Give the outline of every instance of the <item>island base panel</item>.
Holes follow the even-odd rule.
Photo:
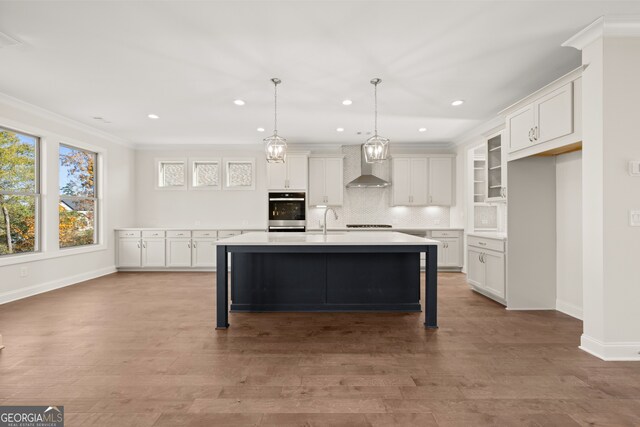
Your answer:
[[[232,269],[231,311],[336,311],[389,311],[420,312],[420,270],[418,253],[233,253]]]

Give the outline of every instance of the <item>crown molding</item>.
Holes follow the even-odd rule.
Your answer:
[[[164,144],[142,143],[135,143],[135,149],[142,151],[167,150],[189,150],[193,151],[202,150],[231,151],[263,151],[263,144]],[[288,143],[288,151],[291,153],[327,152],[340,152],[343,146],[357,146],[363,144],[323,143]],[[436,150],[453,149],[454,145],[449,142],[435,142],[433,143],[422,142],[418,143],[391,143],[390,149],[409,150],[413,149],[426,150]]]
[[[505,126],[505,118],[502,116],[497,116],[473,128],[454,139],[453,144],[456,147],[465,145],[487,135],[498,131]]]
[[[605,37],[640,37],[640,15],[613,15],[609,16],[603,16],[597,19],[586,27],[560,45],[563,47],[571,47],[578,50],[582,50],[597,39]]]
[[[136,145],[122,138],[76,121],[67,117],[38,106],[37,106],[0,92],[0,102],[10,107],[24,111],[37,116],[74,129],[109,141],[129,148],[135,149]]]

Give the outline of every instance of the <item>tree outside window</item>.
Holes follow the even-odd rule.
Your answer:
[[[0,128],[0,256],[33,252],[38,251],[38,235],[39,231],[38,210],[40,201],[39,186],[39,141],[37,137],[2,128]]]
[[[97,154],[89,151],[65,145],[60,145],[59,156],[59,184],[60,188],[59,211],[59,246],[63,248],[97,244],[97,206],[98,200],[96,186],[96,166]]]

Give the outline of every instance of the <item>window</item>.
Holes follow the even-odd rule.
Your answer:
[[[60,196],[58,209],[59,213],[59,246],[63,248],[97,244],[97,226],[98,222],[97,213],[98,198],[96,181],[97,171],[97,154],[86,150],[60,144],[59,153],[59,178]]]
[[[219,159],[199,159],[197,160],[191,160],[191,174],[192,172],[191,187],[194,189],[198,189],[219,190],[221,187],[221,164]]]
[[[40,204],[39,163],[39,138],[0,127],[0,256],[7,255],[34,252],[39,251],[39,208]]]
[[[185,177],[186,173],[185,161],[177,160],[163,160],[157,162],[158,181],[157,188],[172,189],[186,189],[186,181]]]

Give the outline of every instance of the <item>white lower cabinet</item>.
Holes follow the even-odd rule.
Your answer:
[[[193,267],[216,267],[216,239],[200,239],[194,238],[192,241],[192,255],[191,259]]]
[[[142,267],[165,267],[165,238],[151,238],[142,240]]]
[[[506,286],[505,254],[503,250],[496,250],[500,247],[504,248],[504,243],[501,241],[486,239],[481,239],[470,237],[467,252],[467,282],[472,288],[493,299],[501,303],[505,304]]]
[[[438,254],[438,265],[442,267],[460,267],[462,263],[461,264],[460,249],[460,243],[459,238],[445,238],[440,239],[441,243]]]
[[[188,268],[215,269],[217,262],[217,240],[241,234],[242,230],[168,230],[150,229],[130,230],[116,230],[117,242],[116,264],[119,269],[183,269]]]
[[[141,267],[141,240],[138,238],[118,238],[118,248],[117,265],[120,267]]]
[[[463,256],[461,240],[462,238],[462,231],[458,230],[432,230],[428,236],[429,237],[440,242],[438,246],[438,268],[448,270],[461,270],[463,265]]]
[[[171,238],[166,239],[166,252],[167,256],[166,265],[168,267],[191,267],[191,239]]]

